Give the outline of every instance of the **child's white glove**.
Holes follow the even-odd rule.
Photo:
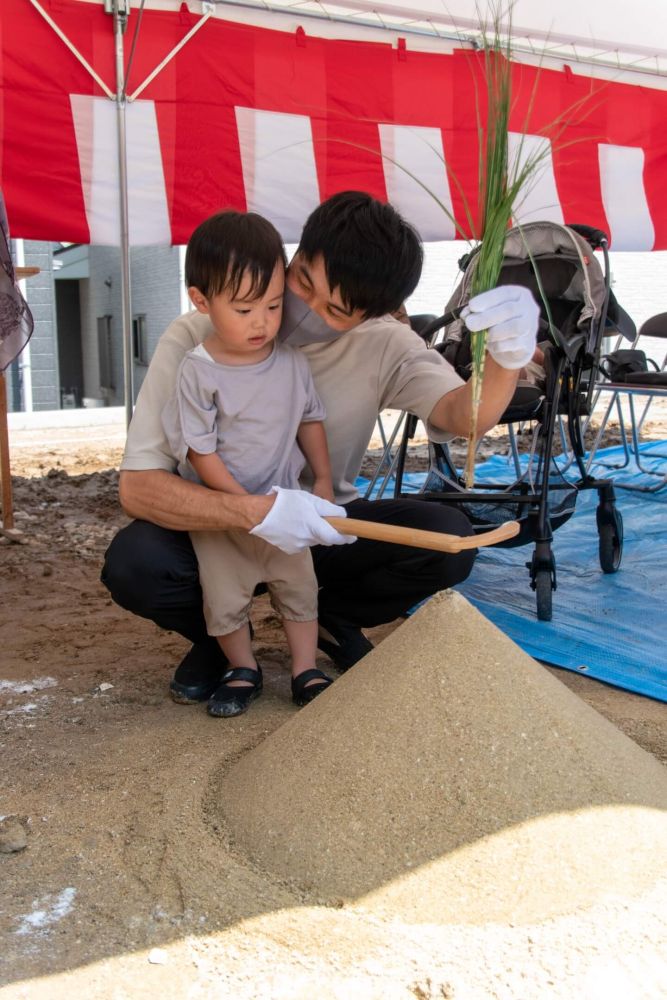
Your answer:
[[[525,366],[532,358],[535,350],[540,310],[530,290],[522,286],[502,285],[472,298],[461,314],[468,329],[473,332],[488,330],[487,349],[489,353],[500,366],[509,370],[517,370]]]
[[[346,517],[347,513],[344,508],[304,491],[273,486],[270,492],[276,494],[275,502],[263,521],[249,532],[280,548],[285,554],[295,554],[312,545],[326,545],[349,544],[356,541],[356,537],[339,534],[323,517],[328,516]]]

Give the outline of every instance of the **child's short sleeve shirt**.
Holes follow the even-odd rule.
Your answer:
[[[325,411],[314,386],[308,363],[305,357],[290,347],[276,345],[268,358],[257,364],[230,366],[215,362],[202,344],[185,356],[178,370],[176,391],[163,412],[163,424],[174,454],[178,460],[180,473],[187,478],[196,479],[194,471],[187,461],[188,448],[202,454],[217,453],[236,480],[249,492],[255,494],[267,493],[274,484],[295,489],[306,461],[295,438],[301,422],[324,421]]]

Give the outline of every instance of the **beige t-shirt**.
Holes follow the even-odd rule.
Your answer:
[[[386,407],[409,411],[423,420],[432,439],[442,441],[452,436],[428,425],[428,417],[438,399],[464,383],[437,351],[429,349],[409,327],[390,316],[368,320],[329,343],[307,345],[301,348],[310,364],[316,388],[327,414],[325,426],[332,465],[334,489],[337,502],[345,503],[359,496],[354,484],[379,413]],[[162,426],[161,414],[175,386],[177,372],[185,353],[201,343],[212,330],[208,317],[193,311],[174,320],[160,339],[138,397],[121,466],[122,470],[176,470],[177,460],[171,450]],[[310,486],[304,475],[302,484],[306,489]]]

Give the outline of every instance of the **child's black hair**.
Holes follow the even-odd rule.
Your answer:
[[[345,191],[331,197],[312,212],[305,224],[298,250],[309,263],[318,255],[322,255],[328,282],[332,291],[337,289],[346,308],[362,310],[365,319],[395,312],[412,293],[419,282],[423,263],[423,249],[421,240],[415,229],[405,221],[391,205],[379,201],[364,192]]]
[[[265,295],[276,265],[281,262],[286,266],[286,256],[281,236],[270,221],[255,213],[245,213],[228,210],[209,217],[195,229],[188,243],[185,258],[185,281],[187,287],[195,287],[208,299],[226,290],[232,298],[236,298],[245,274],[250,275],[251,287],[245,298],[250,301]]]

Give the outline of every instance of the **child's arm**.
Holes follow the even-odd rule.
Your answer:
[[[220,457],[215,453],[204,454],[198,453],[189,448],[187,454],[188,460],[203,483],[210,488],[229,494],[242,495],[247,495],[247,491],[241,486],[229,471]]]
[[[210,489],[233,495],[248,495],[246,491],[231,473],[214,449],[217,441],[216,424],[219,417],[215,381],[209,378],[208,366],[201,366],[192,353],[187,353],[178,371],[176,390],[168,415],[168,424],[175,421],[176,453],[181,460],[186,449],[185,457],[196,473],[201,482]],[[212,450],[200,453],[188,445],[189,440]]]
[[[314,477],[313,494],[329,501],[334,501],[332,474],[326,438],[323,423],[319,421],[302,422],[297,433],[297,441],[310,466]]]

